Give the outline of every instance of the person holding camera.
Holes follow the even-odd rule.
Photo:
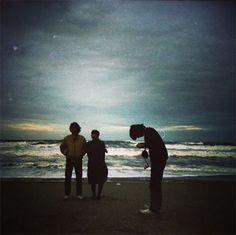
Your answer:
[[[162,184],[163,174],[166,164],[168,157],[168,153],[165,145],[162,139],[158,133],[154,128],[148,127],[147,128],[142,124],[135,124],[130,126],[130,137],[134,140],[141,137],[144,137],[144,143],[138,143],[137,146],[139,148],[146,148],[142,153],[143,158],[148,158],[148,152],[147,154],[146,147],[149,151],[149,155],[151,164],[151,175],[149,187],[150,191],[150,205],[148,209],[140,210],[140,213],[145,214],[159,213],[161,208],[162,200]]]

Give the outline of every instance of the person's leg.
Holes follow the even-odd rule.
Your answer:
[[[150,183],[150,197],[151,201],[150,206],[150,210],[154,212],[159,212],[161,208],[162,204],[162,184],[163,174],[165,166],[165,162],[160,162],[162,163],[159,163],[157,168],[152,169],[152,171]]]
[[[101,195],[104,183],[100,183],[99,185],[98,183],[98,192],[97,199],[100,199],[101,197]]]
[[[150,205],[149,209],[152,211],[155,211],[156,207],[156,199],[157,195],[156,184],[157,184],[155,179],[153,175],[151,173],[150,185],[149,183],[150,195]]]
[[[82,165],[82,160],[83,159],[79,160],[74,163],[75,167],[76,179],[76,192],[77,196],[82,196],[82,172],[83,174]]]
[[[71,192],[71,178],[73,169],[73,165],[70,159],[66,159],[66,163],[65,176],[65,196],[69,196]]]
[[[96,197],[96,184],[91,184],[92,195],[92,199],[95,199]]]
[[[150,193],[150,207],[149,209],[153,212],[159,212],[161,207],[162,198],[161,185],[161,181],[157,180],[158,181],[151,182]]]
[[[162,180],[161,180],[159,181],[158,182],[157,187],[156,202],[156,210],[158,213],[161,209],[162,203]]]

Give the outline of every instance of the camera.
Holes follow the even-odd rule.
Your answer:
[[[142,158],[143,157],[145,161],[144,169],[146,169],[150,166],[149,165],[147,161],[149,155],[147,151],[148,150],[143,150],[141,154]]]
[[[141,156],[145,159],[149,158],[148,157],[148,153],[147,150],[143,150]]]
[[[149,165],[146,159],[145,158],[145,162],[144,169],[146,170],[149,166]]]

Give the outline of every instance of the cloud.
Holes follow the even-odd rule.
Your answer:
[[[55,126],[42,124],[30,123],[20,123],[18,124],[11,124],[7,125],[7,127],[18,130],[25,131],[42,132],[56,132],[57,130],[57,128]]]
[[[115,134],[120,133],[128,133],[129,131],[130,126],[129,128],[129,126],[121,125],[115,125],[109,124],[111,125],[107,125],[103,127],[104,132],[109,133],[117,133]]]
[[[177,126],[173,126],[162,128],[161,129],[161,130],[166,131],[201,131],[206,129],[198,126],[190,125],[175,125]]]
[[[1,91],[2,105],[2,119],[9,122],[8,133],[21,132],[25,135],[47,134],[57,136],[61,130],[63,135],[68,130],[68,126],[55,125],[76,120],[83,125],[83,130],[90,134],[91,128],[99,128],[101,132],[115,138],[127,137],[129,123],[150,123],[153,127],[157,122],[161,130],[180,135],[193,131],[200,135],[207,134],[201,132],[205,126],[218,129],[224,125],[233,130],[235,90],[234,81],[233,39],[234,25],[231,20],[234,15],[234,11],[229,14],[229,18],[224,17],[226,10],[220,10],[216,7],[205,7],[205,3],[194,4],[178,2],[174,3],[150,1],[80,1],[44,1],[39,3],[14,1],[10,3],[12,9],[4,12],[2,50],[3,59]],[[230,33],[217,33],[223,29]],[[179,125],[179,123],[187,123],[190,125]],[[115,124],[121,122],[121,126]]]

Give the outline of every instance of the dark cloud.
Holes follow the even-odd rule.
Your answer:
[[[104,125],[111,122],[111,118],[126,126],[133,122],[147,122],[152,125],[165,127],[169,125],[197,125],[210,132],[197,132],[199,139],[213,135],[217,130],[223,132],[226,139],[231,138],[234,130],[235,110],[235,60],[234,56],[235,46],[235,13],[234,2],[218,2],[213,4],[209,2],[175,1],[24,1],[2,1],[2,37],[1,46],[2,64],[1,83],[2,113],[1,117],[6,121],[17,120],[35,120],[49,122],[55,120],[60,123],[70,120],[72,115],[90,126],[94,123],[94,116],[99,125]],[[125,132],[121,138],[125,138]]]

